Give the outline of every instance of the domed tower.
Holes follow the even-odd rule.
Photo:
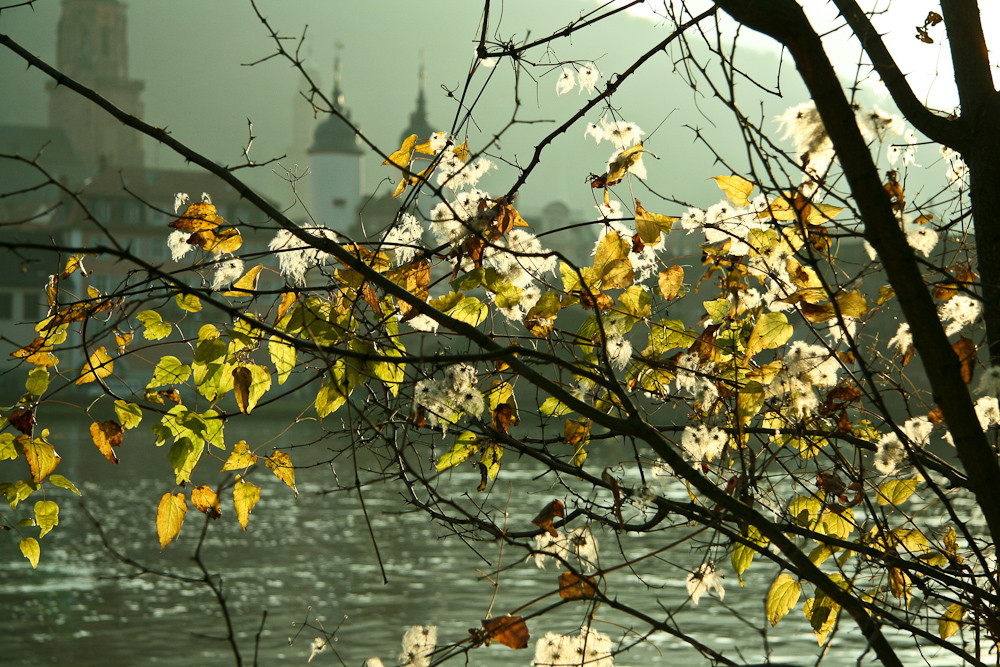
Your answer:
[[[318,223],[342,230],[352,227],[362,196],[364,154],[359,140],[354,130],[337,116],[330,115],[316,127],[313,143],[309,149],[311,178],[311,212]],[[341,87],[339,56],[334,62],[334,86],[331,99],[346,119],[350,121],[350,113],[345,104]]]
[[[126,6],[118,0],[64,0],[58,26],[57,47],[57,67],[69,76],[94,89],[121,109],[135,116],[141,116],[143,111],[140,97],[144,82],[128,78],[128,44]],[[141,135],[128,128],[68,88],[49,84],[49,125],[65,131],[78,157],[91,168],[103,163],[115,166],[141,166],[143,162]]]
[[[409,121],[408,125],[401,135],[399,144],[401,145],[404,140],[411,135],[416,134],[419,141],[423,141],[429,138],[432,133],[436,130],[429,125],[424,86],[425,88],[426,71],[422,64],[419,71],[419,86],[415,109],[410,115]]]

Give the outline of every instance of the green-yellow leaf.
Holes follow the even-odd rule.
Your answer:
[[[790,611],[794,608],[801,594],[801,584],[788,573],[781,573],[776,577],[769,590],[766,603],[766,617],[773,627]]]
[[[907,479],[905,480],[889,480],[882,483],[877,490],[877,501],[879,505],[888,506],[898,506],[907,500],[915,491],[921,480],[915,479]]]
[[[327,380],[320,389],[315,402],[317,414],[321,419],[334,412],[344,404],[352,389],[348,384],[345,364],[342,360],[338,360],[331,371]]]
[[[946,611],[939,620],[939,634],[942,639],[947,639],[956,634],[960,629],[960,623],[964,616],[966,611],[964,606],[958,603],[954,603],[948,607]]]
[[[27,391],[35,396],[40,396],[47,390],[49,383],[49,373],[47,368],[43,367],[37,367],[28,373],[28,378],[25,385]]]
[[[294,474],[294,468],[290,456],[286,453],[276,450],[266,460],[266,466],[273,471],[275,476],[293,490],[295,496],[297,497],[298,493],[295,483]]]
[[[542,404],[539,408],[539,412],[544,415],[555,417],[566,416],[574,411],[555,397],[549,396]]]
[[[764,386],[760,383],[756,381],[749,381],[742,387],[739,390],[737,398],[737,408],[740,419],[745,423],[757,415],[763,406],[765,401],[766,394]]]
[[[481,465],[484,467],[486,474],[490,480],[495,479],[500,469],[500,460],[503,454],[503,448],[501,444],[493,442],[489,444],[483,451],[480,460]]]
[[[703,302],[703,306],[713,322],[717,324],[723,323],[730,312],[731,304],[728,298],[723,297],[710,301]]]
[[[731,556],[731,562],[735,571],[738,576],[740,585],[743,586],[742,574],[748,569],[751,564],[756,551],[752,546],[738,542],[734,547]],[[751,542],[760,546],[766,545],[768,541],[764,538],[756,527],[750,526],[745,537]]]
[[[466,297],[458,302],[454,307],[447,311],[447,314],[456,319],[472,326],[477,326],[486,319],[489,311],[488,307],[475,297]]]
[[[191,372],[191,368],[183,363],[176,357],[170,355],[166,355],[159,360],[154,369],[152,377],[146,388],[153,388],[184,383],[190,376]]]
[[[42,538],[56,526],[59,524],[59,506],[53,501],[43,500],[35,503],[34,509],[35,515],[35,522],[41,529],[39,538]]]
[[[556,292],[546,291],[528,312],[525,318],[525,327],[535,336],[541,338],[547,337],[551,334],[555,320],[562,306],[559,296]]]
[[[51,484],[58,487],[67,489],[80,497],[81,493],[73,483],[64,476],[57,474],[51,474],[48,479]]]
[[[178,293],[175,297],[175,301],[180,309],[188,312],[195,313],[202,310],[202,306],[199,298],[193,294],[184,294]]]
[[[827,597],[811,598],[806,601],[803,611],[809,621],[816,635],[818,644],[822,645],[835,624],[840,607]]]
[[[210,409],[201,414],[201,418],[205,426],[202,436],[209,444],[221,449],[225,450],[224,433],[224,421],[215,410]]]
[[[626,313],[637,320],[649,317],[651,310],[651,297],[647,288],[637,285],[631,285],[619,298],[619,304]]]
[[[776,312],[769,312],[761,316],[757,321],[747,343],[747,348],[745,358],[748,360],[764,349],[773,349],[779,347],[788,341],[794,332],[793,328],[788,322],[784,313]]]
[[[168,453],[168,458],[175,472],[175,483],[179,485],[190,481],[192,472],[204,451],[204,446],[199,440],[197,444],[187,437],[183,437],[176,440]]]
[[[478,438],[472,431],[465,431],[458,436],[455,443],[450,451],[441,456],[437,463],[436,468],[439,472],[456,466],[467,460],[473,455],[479,451]]]
[[[823,506],[822,501],[815,496],[800,496],[795,498],[789,503],[788,510],[793,520],[798,524],[803,527],[811,529],[818,518]]]
[[[33,568],[37,568],[40,556],[40,546],[38,542],[35,538],[28,537],[21,540],[19,545],[22,553],[29,561]]]
[[[0,488],[3,488],[8,502],[12,510],[15,509],[21,500],[24,500],[40,488],[38,484],[30,479],[23,479],[11,484],[0,484]]]
[[[140,406],[120,399],[115,401],[115,411],[121,425],[124,430],[129,430],[138,426],[142,419],[142,412]]]
[[[106,348],[101,346],[91,354],[87,362],[81,370],[81,376],[76,380],[75,384],[80,385],[96,381],[97,379],[106,377],[113,372],[113,361],[107,353]]]
[[[816,531],[822,534],[841,539],[846,539],[854,529],[853,510],[848,508],[839,513],[831,510],[827,510],[822,513],[815,528]]]
[[[233,450],[223,467],[221,471],[238,470],[243,470],[255,464],[258,459],[258,457],[250,452],[248,445],[245,440],[241,440],[234,445]]]
[[[738,206],[747,206],[749,202],[749,197],[754,188],[754,184],[747,180],[737,175],[714,177],[715,182],[726,194],[732,202]]]
[[[17,458],[19,454],[18,450],[15,444],[15,437],[13,433],[6,432],[8,433],[0,433],[0,461],[7,460],[12,460]]]
[[[156,524],[161,550],[177,536],[181,529],[187,509],[187,503],[183,492],[175,495],[168,492],[161,497],[157,511]]]
[[[276,369],[278,382],[279,385],[284,384],[296,364],[296,350],[294,346],[281,338],[273,335],[269,340],[268,349],[271,360]]]
[[[260,488],[238,477],[234,489],[234,505],[240,525],[246,532],[250,513],[260,498]]]
[[[172,331],[172,325],[163,321],[161,315],[157,312],[153,310],[147,310],[141,312],[136,315],[136,319],[144,325],[143,336],[148,340],[153,341],[160,340],[169,336]]]

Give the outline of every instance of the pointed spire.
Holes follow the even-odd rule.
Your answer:
[[[309,153],[344,153],[357,154],[361,153],[360,143],[353,129],[338,117],[334,115],[330,115],[316,127],[313,145],[309,148]],[[343,44],[335,44],[336,54],[334,60],[334,82],[331,99],[337,110],[346,119],[350,120],[350,112],[344,104],[344,97],[341,85],[341,73],[340,52]]]
[[[344,100],[343,93],[341,87],[341,70],[340,53],[343,47],[343,43],[337,42],[335,45],[334,70],[334,86],[331,99],[338,108],[343,106]]]
[[[418,136],[418,140],[422,141],[428,139],[435,130],[429,125],[426,103],[425,89],[426,71],[423,61],[425,57],[421,49],[420,56],[420,67],[418,73],[418,92],[415,110],[410,114],[408,126],[403,132],[400,138],[400,143],[409,136],[415,134]]]

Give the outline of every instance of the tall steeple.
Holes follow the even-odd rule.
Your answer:
[[[118,0],[64,0],[58,26],[57,47],[57,66],[69,76],[94,89],[128,113],[139,116],[143,113],[140,95],[145,83],[128,78],[127,7]],[[49,119],[50,125],[64,130],[79,157],[91,167],[104,163],[116,166],[140,166],[144,162],[140,135],[130,130],[67,88],[50,85]]]
[[[310,153],[324,152],[347,153],[360,154],[362,151],[359,140],[353,129],[337,116],[331,114],[316,127],[313,144],[309,149]],[[339,54],[334,61],[334,84],[330,99],[334,103],[335,107],[347,120],[351,120],[350,110],[344,105],[344,97],[341,85],[341,68]]]
[[[426,106],[425,90],[426,70],[423,64],[423,55],[421,52],[421,63],[419,71],[418,88],[418,94],[416,102],[416,107],[410,115],[408,125],[400,137],[400,144],[411,135],[416,134],[419,142],[428,139],[434,131],[428,120],[428,114]]]
[[[353,129],[338,116],[330,115],[316,127],[313,143],[309,149],[310,167],[312,178],[310,183],[312,215],[320,223],[342,230],[354,224],[362,194],[364,156],[359,139]],[[344,106],[339,52],[334,61],[334,84],[330,99],[345,119],[350,120],[350,111]]]

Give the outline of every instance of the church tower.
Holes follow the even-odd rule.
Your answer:
[[[131,115],[141,116],[143,110],[140,97],[144,82],[128,78],[128,46],[126,6],[118,0],[64,0],[58,28],[57,45],[57,67],[71,77],[94,90]],[[49,125],[64,130],[79,158],[92,168],[104,164],[116,166],[141,166],[143,162],[142,137],[65,87],[50,85]]]
[[[364,155],[358,138],[353,129],[336,116],[330,115],[316,127],[313,143],[309,150],[311,178],[311,213],[317,222],[339,230],[351,229],[355,224],[363,189],[363,171]],[[344,117],[350,120],[350,112],[344,105],[344,99],[341,87],[339,57],[334,63],[334,85],[331,100]]]
[[[416,134],[418,138],[418,142],[427,140],[435,130],[430,125],[428,119],[428,114],[426,106],[425,88],[426,70],[422,64],[419,71],[419,81],[418,94],[414,111],[410,115],[409,122],[407,127],[400,136],[400,143],[411,135]]]

